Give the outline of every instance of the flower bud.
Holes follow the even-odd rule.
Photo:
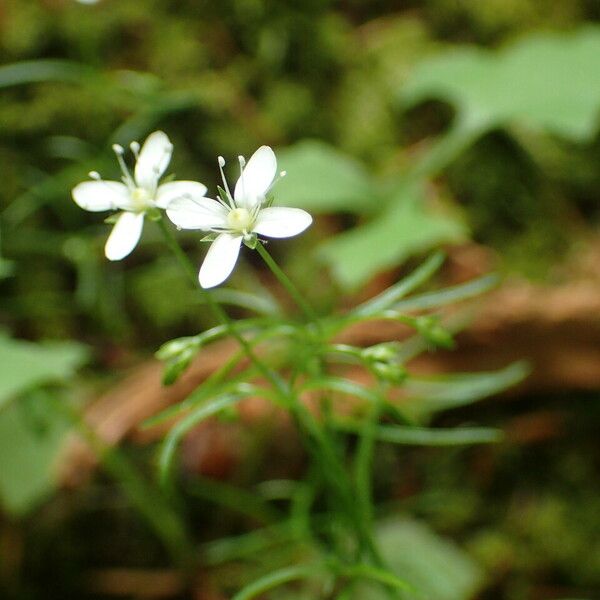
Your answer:
[[[397,358],[400,347],[400,342],[385,342],[364,349],[361,353],[364,359],[368,361],[375,361],[387,363]]]
[[[375,375],[380,379],[397,385],[403,382],[407,376],[407,372],[404,366],[400,364],[377,362],[372,363],[372,369]]]
[[[415,319],[415,326],[417,330],[428,342],[434,346],[449,349],[454,346],[454,341],[451,333],[440,324],[439,317],[430,315],[426,316],[422,316]]]

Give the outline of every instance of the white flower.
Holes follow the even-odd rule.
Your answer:
[[[122,182],[102,180],[97,172],[89,173],[92,180],[78,184],[72,191],[73,200],[82,208],[89,211],[98,212],[112,210],[121,210],[105,246],[105,253],[107,258],[114,261],[123,259],[131,253],[140,239],[144,217],[147,211],[160,208],[165,209],[173,199],[183,196],[190,198],[202,198],[208,189],[200,183],[189,181],[179,181],[166,183],[159,186],[158,182],[169,164],[173,147],[167,135],[161,131],[156,131],[147,138],[141,149],[136,141],[129,146],[137,158],[133,176],[129,171],[123,159],[124,149],[118,145],[113,145],[122,173]]]
[[[223,173],[224,159],[219,156],[219,165],[224,184],[223,197],[217,200],[205,197],[182,197],[173,201],[166,210],[168,216],[177,227],[185,229],[196,229],[213,232],[217,234],[209,249],[199,272],[199,283],[204,288],[209,288],[219,285],[230,275],[236,263],[243,239],[251,245],[257,234],[275,238],[284,238],[294,236],[304,231],[312,222],[312,217],[302,209],[265,206],[266,195],[274,183],[277,167],[275,155],[269,146],[261,146],[245,165],[244,157],[239,157],[241,172],[232,196]]]

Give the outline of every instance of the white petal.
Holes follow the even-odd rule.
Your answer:
[[[272,149],[267,146],[261,146],[252,156],[249,160],[236,184],[234,196],[237,205],[250,209],[263,200],[274,180],[277,169],[277,164],[275,155]]]
[[[224,233],[219,235],[211,245],[200,269],[199,276],[200,285],[204,288],[211,288],[217,286],[230,276],[238,257],[241,243],[243,236]]]
[[[130,254],[138,243],[142,231],[144,215],[141,213],[123,212],[118,218],[106,243],[105,248],[105,254],[108,259],[112,261],[121,260]]]
[[[299,234],[311,225],[312,221],[311,215],[302,209],[282,207],[271,207],[260,210],[253,231],[259,234],[275,238],[285,238],[294,236]]]
[[[167,135],[161,131],[157,131],[148,136],[141,149],[135,168],[135,181],[138,186],[150,190],[154,190],[158,180],[166,169],[170,161],[173,147]]]
[[[72,196],[77,205],[86,210],[96,212],[104,211],[114,209],[120,206],[122,202],[127,202],[129,198],[129,192],[127,187],[122,183],[114,181],[87,181],[77,185],[72,191]]]
[[[206,197],[200,197],[194,198],[184,197],[173,200],[166,209],[166,213],[170,220],[178,227],[184,229],[200,229],[209,230],[216,227],[227,228],[227,215],[228,211],[217,201]]]
[[[174,200],[178,198],[186,197],[195,199],[204,197],[207,191],[207,187],[198,182],[190,181],[176,181],[163,184],[158,187],[155,200],[156,204],[159,208],[165,208]]]

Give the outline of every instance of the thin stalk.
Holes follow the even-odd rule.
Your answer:
[[[272,383],[274,387],[282,393],[288,394],[287,388],[279,376],[265,365],[254,353],[251,347],[245,339],[237,330],[233,322],[225,311],[217,301],[215,301],[211,294],[198,285],[196,273],[196,269],[182,249],[172,232],[168,227],[161,215],[157,222],[165,239],[166,243],[177,259],[179,263],[194,287],[198,289],[206,303],[213,312],[219,321],[221,321],[228,331],[236,340],[248,358],[264,377]]]
[[[279,266],[261,242],[258,242],[256,248],[261,257],[278,280],[284,287],[297,305],[302,311],[307,319],[316,324],[318,321],[318,317],[310,306],[305,300],[294,284]]]
[[[256,368],[273,386],[291,412],[305,440],[306,445],[321,473],[323,480],[328,482],[343,508],[350,527],[354,529],[359,545],[371,558],[374,565],[383,566],[372,535],[372,530],[369,524],[363,522],[362,512],[356,503],[351,482],[347,475],[342,461],[339,456],[334,442],[312,414],[280,376],[256,357],[250,345],[240,334],[227,314],[208,292],[199,286],[196,277],[196,269],[179,245],[175,237],[162,218],[157,221],[168,245],[193,285],[198,289],[213,312],[239,344],[242,349]],[[281,269],[259,241],[257,250],[267,265],[309,320],[315,325],[319,324],[317,316],[288,277]]]
[[[377,567],[384,567],[383,562],[375,543],[372,532],[371,521],[364,521],[364,510],[356,502],[351,483],[346,473],[342,462],[339,458],[333,434],[328,422],[329,416],[325,411],[324,415],[325,427],[321,426],[310,412],[300,402],[294,408],[299,418],[320,447],[321,452],[314,457],[318,462],[323,460],[323,473],[337,491],[339,499],[344,507],[350,526],[354,531],[361,551],[366,553]],[[286,275],[263,245],[258,241],[256,248],[262,258],[275,276],[288,292],[294,301],[308,319],[321,331],[321,327],[317,316],[290,279]],[[370,493],[366,499],[370,500]]]

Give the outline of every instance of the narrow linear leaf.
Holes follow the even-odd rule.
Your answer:
[[[386,309],[417,288],[429,280],[436,271],[440,268],[444,261],[445,257],[444,253],[440,252],[436,252],[421,265],[406,277],[375,297],[357,307],[353,314],[360,316],[367,316]]]
[[[401,301],[393,305],[394,310],[400,312],[409,312],[419,310],[425,310],[457,303],[483,294],[497,286],[500,280],[496,274],[490,274],[462,284],[445,288],[442,290],[421,294]]]
[[[80,82],[84,80],[94,73],[94,70],[87,66],[76,62],[61,60],[31,60],[5,65],[0,68],[0,88],[3,88],[32,83],[49,81]]]
[[[226,408],[234,405],[245,397],[245,394],[235,393],[230,394],[226,394],[198,407],[176,424],[169,432],[165,438],[160,450],[158,460],[160,477],[163,484],[169,483],[176,451],[183,437],[192,429],[204,420],[212,416],[217,414]]]
[[[250,600],[272,589],[280,586],[291,581],[311,578],[320,570],[318,565],[308,565],[304,566],[294,566],[276,570],[258,579],[245,587],[232,597],[232,600]]]
[[[525,362],[516,362],[499,371],[467,374],[439,376],[434,378],[418,378],[412,377],[407,380],[405,390],[409,397],[402,405],[403,410],[417,418],[427,417],[436,412],[470,404],[500,392],[522,381],[529,372],[529,368]]]
[[[475,427],[460,427],[449,429],[438,429],[419,427],[411,427],[380,425],[375,429],[375,438],[381,441],[404,445],[449,446],[499,442],[504,438],[501,431],[493,428]],[[364,426],[362,423],[353,421],[342,421],[335,423],[336,428],[346,432],[359,434]]]

